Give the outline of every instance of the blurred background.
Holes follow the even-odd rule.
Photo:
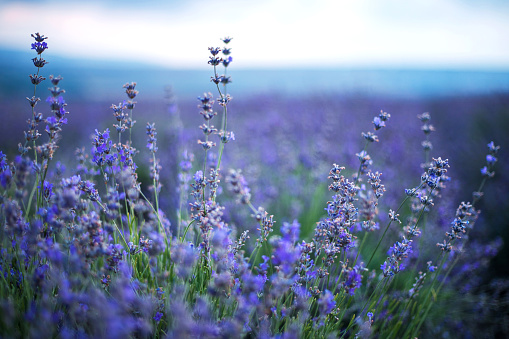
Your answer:
[[[458,0],[305,1],[301,0],[171,1],[5,1],[0,2],[0,148],[13,159],[31,113],[25,97],[34,95],[28,75],[35,72],[31,33],[39,32],[47,37],[48,49],[43,56],[50,63],[42,69],[42,76],[61,75],[70,114],[57,157],[71,168],[75,163],[73,152],[78,147],[90,147],[90,135],[97,129],[111,128],[114,121],[110,106],[126,99],[122,85],[135,80],[139,92],[135,113],[141,179],[147,179],[144,124],[156,121],[166,196],[161,202],[172,220],[176,199],[178,163],[183,150],[201,154],[196,143],[201,122],[196,97],[215,89],[210,80],[213,73],[208,61],[208,47],[223,47],[222,38],[230,35],[233,61],[228,71],[233,81],[227,90],[234,98],[230,106],[229,127],[236,133],[236,141],[227,145],[225,167],[240,167],[252,187],[254,203],[273,210],[277,220],[290,221],[295,217],[310,228],[321,215],[328,196],[325,186],[331,163],[346,165],[354,172],[358,165],[355,155],[364,146],[360,134],[371,129],[371,119],[382,109],[393,116],[379,136],[381,141],[372,148],[374,166],[383,172],[388,190],[386,206],[394,206],[404,190],[418,182],[424,155],[420,143],[424,138],[417,115],[429,111],[437,132],[431,135],[433,157],[450,158],[452,179],[442,213],[446,224],[453,218],[455,207],[463,200],[471,201],[471,192],[477,189],[489,141],[502,145],[496,177],[487,184],[485,198],[479,206],[483,214],[472,236],[487,242],[500,237],[509,242],[509,133],[509,2],[501,0],[472,1]],[[505,261],[509,254],[506,245],[490,265],[490,275],[495,278],[509,275]],[[46,98],[47,81],[38,87],[37,95]],[[37,107],[46,115],[49,111],[43,101]],[[233,212],[228,218],[234,224],[237,216]],[[392,181],[401,186],[388,187]]]

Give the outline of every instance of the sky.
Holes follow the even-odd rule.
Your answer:
[[[501,0],[276,0],[206,0],[167,1],[160,0],[88,1],[57,0],[49,1],[18,1],[0,0],[0,49],[27,50],[32,42],[31,33],[39,32],[49,37],[47,54],[53,53],[64,57],[144,63],[167,68],[196,69],[207,67],[208,47],[222,47],[221,38],[230,35],[233,61],[238,68],[328,68],[333,67],[390,68],[475,69],[509,70],[509,1]]]

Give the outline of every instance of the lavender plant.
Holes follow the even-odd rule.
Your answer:
[[[207,92],[198,98],[203,136],[196,142],[202,150],[183,150],[180,160],[176,211],[162,211],[160,200],[165,194],[161,181],[162,169],[155,123],[146,122],[146,151],[135,148],[133,112],[138,91],[134,82],[123,85],[128,99],[112,106],[116,137],[108,128],[102,132],[96,129],[90,147],[77,148],[75,164],[52,163],[61,131],[67,121],[66,103],[58,86],[62,78],[50,76],[53,87],[47,100],[52,115],[45,119],[35,111],[37,86],[45,79],[40,73],[46,62],[41,55],[48,47],[45,37],[36,32],[32,46],[39,56],[32,60],[38,72],[30,76],[35,95],[28,99],[32,111],[24,143],[19,144],[19,155],[11,161],[0,151],[0,216],[2,221],[0,259],[0,337],[171,337],[243,338],[260,337],[346,337],[411,338],[432,333],[440,326],[433,310],[442,308],[444,300],[461,299],[472,286],[464,282],[473,268],[472,257],[484,251],[493,258],[501,243],[484,245],[470,241],[468,236],[480,214],[475,205],[481,200],[486,181],[494,176],[499,147],[490,141],[479,188],[474,192],[472,202],[460,202],[449,230],[441,228],[432,211],[440,205],[450,163],[447,159],[432,156],[430,113],[419,115],[425,135],[423,173],[416,173],[413,188],[398,187],[398,182],[387,182],[375,156],[379,143],[383,145],[385,127],[390,128],[389,113],[381,111],[372,121],[374,131],[362,133],[364,148],[355,155],[360,163],[349,169],[334,162],[328,174],[330,197],[319,220],[302,226],[298,220],[278,222],[264,207],[255,207],[256,197],[249,185],[249,176],[239,169],[222,170],[226,144],[236,140],[233,132],[228,130],[230,69],[232,58],[229,37],[222,39],[226,47],[210,47],[209,64],[214,68],[211,79],[216,95]],[[399,202],[382,203],[389,189],[402,193]],[[149,184],[144,187],[138,174],[148,158]],[[47,141],[43,143],[37,126],[46,122]],[[238,210],[245,210],[249,218],[238,221],[231,217]],[[177,224],[172,226],[165,213],[177,215]],[[221,120],[218,128],[213,125],[217,114]],[[220,107],[220,114],[213,109],[216,102]],[[310,235],[301,230],[312,227]],[[489,260],[481,254],[478,260]]]

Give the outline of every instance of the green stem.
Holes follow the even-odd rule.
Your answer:
[[[123,234],[118,227],[115,221],[113,221],[113,223],[118,232],[123,240],[126,246],[127,251],[129,247],[127,242]],[[96,201],[96,203],[104,210],[102,211],[106,211],[106,207],[99,201]]]
[[[187,226],[181,239],[179,239],[183,242],[185,239],[188,231],[190,227],[196,220],[193,219]]]
[[[167,239],[166,231],[163,229],[161,219],[160,221],[160,216],[158,212],[158,209],[157,211],[149,200],[143,193],[140,188],[138,191],[140,194],[145,200],[149,205],[156,216],[158,221],[158,231],[162,233],[165,239]],[[161,230],[162,228],[164,232],[161,232]]]
[[[157,214],[159,217],[159,211],[158,192],[158,183],[156,179],[156,173],[154,173],[153,183],[154,189],[155,208],[156,208]],[[157,165],[156,161],[155,152],[152,152],[153,158],[152,157],[154,169],[155,172],[157,171]]]
[[[222,157],[224,149],[225,141],[224,143],[223,138],[224,137],[226,138],[227,116],[227,104],[226,102],[221,106],[223,107],[222,126],[223,137],[222,138],[221,136],[220,141],[219,152],[216,167],[217,170],[219,171],[222,159]],[[226,97],[226,85],[225,88],[225,94],[223,94],[219,86],[219,84],[216,84],[216,87],[221,99],[225,99]],[[217,78],[217,70],[215,65],[214,68],[214,74]],[[215,196],[213,200],[214,202],[215,200]]]
[[[357,251],[357,254],[353,264],[354,267],[356,265],[359,256],[365,243],[366,239],[368,235],[368,231],[365,231],[363,237],[363,238],[359,247]]]

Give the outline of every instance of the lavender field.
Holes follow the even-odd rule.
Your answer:
[[[149,84],[159,71],[123,69],[99,71],[89,66],[73,69],[66,60],[51,60],[51,38],[35,33],[26,63],[11,59],[12,53],[1,54],[8,66],[1,81],[0,172],[0,277],[0,338],[195,338],[455,338],[509,337],[509,269],[507,265],[509,233],[509,155],[509,95],[506,72],[419,74],[408,72],[343,72],[341,86],[319,71],[299,84],[300,72],[235,73],[235,39],[223,38],[203,47],[203,63],[209,65],[209,72],[195,71],[188,79],[183,72]],[[366,87],[372,80],[387,81],[387,85]],[[286,86],[271,87],[278,76]]]

